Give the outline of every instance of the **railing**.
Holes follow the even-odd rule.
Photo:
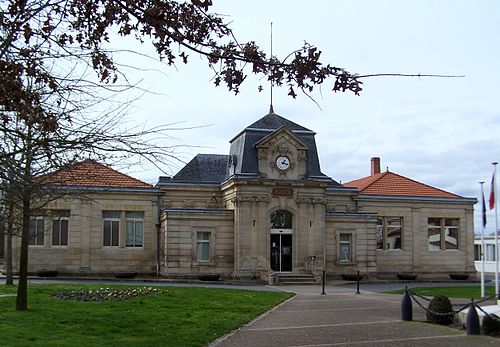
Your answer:
[[[449,312],[436,312],[431,310],[419,301],[419,299],[430,303],[432,299],[414,292],[405,287],[405,292],[401,304],[401,320],[406,321],[413,321],[413,315],[412,300],[420,307],[432,315],[444,317],[453,317],[463,311],[469,309],[467,314],[465,326],[468,335],[480,335],[480,326],[479,317],[476,309],[478,309],[490,318],[500,323],[500,318],[483,310],[478,304],[497,298],[496,294],[485,298],[475,302],[472,298],[470,303],[464,304],[452,304],[452,307],[456,307],[457,309],[453,309]]]

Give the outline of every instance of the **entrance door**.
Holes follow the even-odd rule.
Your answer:
[[[280,234],[271,233],[270,242],[270,256],[271,270],[279,272],[292,272],[292,234]]]

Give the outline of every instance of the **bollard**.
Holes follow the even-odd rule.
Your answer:
[[[360,273],[361,272],[357,271],[357,290],[356,294],[360,294],[359,287],[360,285],[359,281],[360,283]]]
[[[412,307],[412,303],[411,298],[408,291],[408,287],[406,285],[405,290],[405,292],[401,302],[401,320],[404,321],[411,321],[413,320]]]
[[[326,273],[325,270],[323,270],[322,275],[322,291],[321,295],[326,295],[325,288],[326,277]]]
[[[471,304],[468,311],[466,319],[466,331],[467,335],[480,335],[480,324],[479,317],[477,313],[473,299],[471,299]]]

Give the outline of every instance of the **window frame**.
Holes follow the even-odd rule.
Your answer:
[[[494,262],[496,261],[496,254],[495,250],[496,246],[495,244],[494,244],[489,243],[485,244],[484,255],[485,253],[485,261],[489,261]]]
[[[210,231],[203,230],[199,230],[195,232],[195,246],[196,244],[195,251],[195,256],[196,262],[201,263],[210,263],[212,258],[212,246],[211,248],[212,240],[212,232]],[[199,248],[201,245],[206,246],[208,249],[208,255],[207,259],[204,259],[200,258],[200,255]],[[199,238],[199,235],[208,235],[208,240]]]
[[[45,217],[41,215],[37,215],[33,216],[30,216],[29,235],[29,243],[28,245],[32,247],[41,247],[45,246]],[[38,230],[38,225],[37,221],[41,221],[41,230],[42,228],[41,234]],[[32,232],[32,221],[35,221],[34,228],[34,232]],[[41,243],[38,242],[41,237]],[[33,244],[32,242],[33,239]]]
[[[429,252],[438,251],[455,251],[460,250],[460,218],[454,217],[427,217],[427,248]],[[435,233],[434,235],[439,235],[439,248],[430,249],[429,237],[430,237],[429,233],[432,228],[434,231],[439,230],[439,233]],[[448,247],[448,243],[446,241],[446,236],[451,235],[449,232],[450,229],[456,229],[456,237],[452,237],[456,240],[456,247]],[[429,220],[439,220],[439,225],[431,225]],[[447,224],[448,220],[452,222],[451,224]]]
[[[102,210],[102,222],[103,220],[102,228],[103,232],[102,237],[102,242],[103,248],[116,248],[120,247],[120,242],[121,236],[120,238],[121,229],[121,211],[111,210]],[[114,244],[113,233],[113,224],[118,222],[118,228],[117,236],[116,245]],[[106,223],[110,223],[109,237],[110,243],[109,245],[106,245]],[[119,213],[120,217],[106,217],[105,214],[108,213]]]
[[[338,246],[338,261],[341,263],[352,263],[353,261],[353,237],[352,233],[347,233],[341,232],[340,231],[338,241],[339,239]],[[348,259],[343,259],[342,256],[342,245],[348,245],[349,255]],[[344,235],[348,237],[348,240],[342,240],[342,236],[344,236]]]
[[[70,211],[66,210],[58,210],[52,212],[51,224],[51,229],[52,233],[51,238],[51,246],[56,247],[69,247],[70,221]],[[66,244],[61,244],[62,237],[62,222],[66,220]],[[59,223],[58,238],[58,244],[54,243],[54,237],[55,233],[54,228]]]
[[[125,211],[125,248],[144,248],[144,211]],[[141,225],[141,234],[140,245],[136,244],[137,236],[137,227],[136,227],[139,222]],[[133,227],[132,244],[129,244],[129,238],[128,229],[129,223],[133,223]],[[135,214],[142,214],[142,217],[135,217],[127,216],[127,214]]]
[[[404,250],[403,244],[404,240],[404,218],[401,216],[379,216],[377,219],[377,250],[387,250],[391,251],[398,250]],[[396,248],[388,248],[388,235],[390,229],[400,229],[400,247]],[[389,219],[399,219],[399,224],[397,225],[389,224]],[[379,247],[379,233],[382,237],[382,248]],[[380,220],[382,223],[380,224]]]

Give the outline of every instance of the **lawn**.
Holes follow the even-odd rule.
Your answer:
[[[87,302],[52,298],[54,294],[61,291],[101,288],[94,286],[58,285],[31,285],[29,289],[30,308],[28,312],[15,312],[15,297],[0,297],[0,327],[1,345],[8,346],[146,346],[202,346],[245,323],[293,295],[289,293],[224,289],[159,287],[160,293],[153,296],[142,296],[126,301]],[[0,294],[15,293],[16,288],[0,286]],[[109,286],[115,288],[125,288],[116,286]]]
[[[480,299],[481,297],[481,289],[479,285],[475,286],[461,286],[433,287],[429,287],[411,288],[411,291],[421,295],[432,297],[438,295],[444,295],[450,298],[462,298],[471,299],[469,298]],[[486,296],[494,295],[494,286],[485,286]],[[400,289],[398,290],[388,291],[384,293],[395,294],[403,294],[405,289]]]

